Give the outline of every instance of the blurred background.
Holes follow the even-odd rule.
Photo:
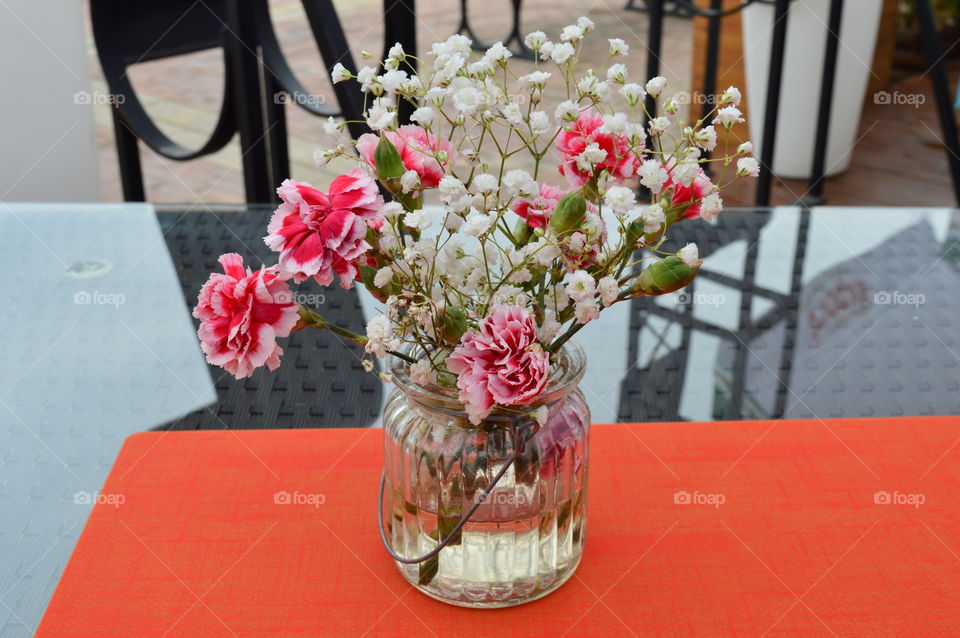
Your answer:
[[[0,46],[6,59],[30,63],[5,66],[0,75],[10,89],[0,100],[0,127],[7,142],[0,153],[0,191],[8,201],[123,200],[111,113],[114,103],[97,58],[88,0],[78,4],[69,0],[3,0],[0,4]],[[847,4],[843,17],[830,144],[842,147],[827,156],[829,203],[840,205],[953,205],[954,198],[914,0],[874,0]],[[223,50],[214,48],[156,60],[147,58],[125,70],[148,114],[171,139],[187,147],[199,146],[215,127],[224,90]],[[799,147],[813,143],[829,1],[812,0],[791,3],[777,152],[810,160]],[[552,35],[584,13],[597,24],[596,35],[586,40],[584,58],[600,68],[606,60],[606,37],[621,36],[631,45],[628,62],[634,81],[645,80],[649,17],[644,1],[583,3],[573,0],[521,0],[519,33],[540,29]],[[149,202],[242,202],[244,195],[239,143],[236,137],[221,150],[182,164],[150,152],[142,152],[143,180]],[[773,4],[760,2],[718,21],[719,44],[716,88],[737,85],[744,91],[747,117],[763,102]],[[459,29],[465,5],[466,20],[478,40],[488,43],[506,39],[512,27],[512,0],[428,0],[416,4],[416,35],[421,53]],[[675,3],[666,2],[660,70],[674,91],[687,92],[692,103],[702,96],[709,26],[707,17],[691,17]],[[318,104],[336,104],[327,72],[300,0],[269,0],[269,11],[276,37],[290,66]],[[290,166],[294,178],[324,184],[343,166],[316,168],[312,152],[322,141],[322,121],[302,108],[286,108]],[[333,4],[354,60],[361,66],[363,49],[381,55],[384,37],[383,5],[375,0],[336,0]],[[956,90],[960,0],[936,0],[932,4],[952,94]],[[785,158],[777,157],[771,203],[793,203],[805,190],[804,182]],[[216,3],[184,2],[185,11],[172,29],[209,18]],[[727,205],[753,203],[747,182],[727,194]],[[735,9],[741,0],[700,0],[699,7]],[[757,141],[758,133],[743,125],[737,135]],[[515,59],[520,69],[529,62]]]

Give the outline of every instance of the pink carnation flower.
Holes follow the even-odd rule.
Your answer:
[[[529,403],[541,394],[546,386],[549,374],[549,356],[538,341],[535,322],[529,312],[519,306],[497,305],[481,323],[478,331],[466,333],[447,361],[448,370],[458,375],[459,400],[465,404],[472,422],[477,423],[490,413],[494,405],[517,405]]]
[[[674,207],[686,204],[690,204],[683,213],[683,219],[696,218],[700,216],[701,200],[714,191],[714,185],[701,167],[697,176],[689,187],[674,181],[671,174],[664,186],[664,190],[672,186],[674,190],[670,206]]]
[[[212,273],[200,292],[193,316],[201,321],[198,333],[202,348],[208,362],[222,367],[239,379],[250,376],[255,368],[265,365],[271,370],[278,368],[283,351],[275,340],[288,336],[298,321],[298,312],[289,287],[276,272],[276,267],[262,268],[256,272],[244,268],[242,257],[234,253],[223,255],[218,259],[226,274]]]
[[[540,194],[532,198],[519,198],[514,201],[511,210],[526,220],[532,228],[541,228],[546,226],[553,212],[560,201],[568,193],[557,187],[544,183],[540,186]],[[599,213],[596,207],[592,202],[586,201],[587,211],[595,214]]]
[[[357,261],[370,247],[365,238],[368,225],[377,228],[383,223],[378,211],[383,207],[383,199],[374,180],[362,170],[355,169],[338,177],[330,184],[329,193],[324,193],[304,182],[285,180],[277,191],[282,201],[269,224],[265,243],[273,250],[279,253],[279,268],[283,273],[292,275],[297,284],[311,277],[322,285],[329,285],[337,274],[343,288],[351,288],[357,275]]]
[[[414,170],[418,174],[422,188],[435,188],[445,175],[445,169],[454,164],[454,150],[449,140],[433,135],[417,125],[404,125],[396,131],[384,131],[383,133],[397,149],[406,170]],[[369,166],[375,169],[374,153],[379,140],[379,136],[369,133],[361,136],[357,142],[357,150]],[[448,158],[443,163],[434,157],[440,151],[446,152]]]
[[[620,182],[636,174],[640,162],[630,149],[630,143],[624,135],[604,133],[599,130],[603,125],[603,117],[599,114],[589,110],[581,113],[571,129],[563,131],[557,138],[556,147],[561,154],[560,173],[565,176],[572,187],[580,187],[605,169],[614,181]],[[577,157],[594,142],[606,153],[606,157],[594,166],[594,173],[584,172],[577,164]]]
[[[541,187],[538,195],[530,199],[522,198],[517,199],[511,207],[515,213],[527,220],[528,225],[533,228],[540,228],[545,227],[552,213],[565,194],[561,189],[544,183]]]

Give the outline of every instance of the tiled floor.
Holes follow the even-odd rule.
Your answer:
[[[850,170],[826,184],[826,193],[832,205],[953,205],[953,198],[928,78],[915,78],[893,88],[925,94],[925,103],[918,108],[911,105],[878,105],[868,100],[863,114],[859,139]],[[130,74],[141,97],[162,128],[176,140],[193,145],[200,144],[215,121],[222,90],[222,62],[219,52],[207,52],[135,66]],[[216,154],[184,164],[166,160],[150,152],[142,153],[148,200],[162,202],[238,202],[244,199],[238,147],[235,141]],[[584,13],[597,23],[597,31],[585,47],[583,58],[600,66],[606,58],[607,37],[623,37],[631,46],[628,63],[636,79],[644,74],[646,15],[623,9],[623,3],[599,0],[589,5],[575,0],[525,0],[523,31],[540,29],[552,34]],[[298,0],[272,0],[272,18],[285,53],[304,84],[321,95],[332,94]],[[312,163],[313,150],[321,141],[321,121],[299,108],[287,107],[293,177],[325,185],[341,165],[318,169]],[[374,0],[335,0],[356,60],[363,49],[377,53],[382,50],[381,3]],[[667,18],[663,72],[677,90],[689,89],[692,51],[692,29],[689,20]],[[453,33],[459,21],[458,0],[425,0],[418,3],[418,39],[422,48]],[[97,130],[103,199],[118,200],[121,196],[108,107],[101,106],[96,109]],[[477,34],[490,42],[504,37],[509,29],[510,0],[472,1],[471,16]],[[774,203],[790,203],[805,191],[805,183],[775,180]],[[730,190],[725,198],[728,204],[752,202],[752,183]],[[92,40],[88,48],[95,90],[105,90]],[[191,10],[206,11],[202,1]]]

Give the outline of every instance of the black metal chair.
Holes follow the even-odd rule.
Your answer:
[[[311,94],[303,87],[284,58],[272,26],[267,0],[204,0],[170,0],[160,3],[131,3],[118,0],[91,0],[91,18],[98,54],[110,92],[115,96],[113,118],[124,198],[127,202],[146,200],[139,154],[139,140],[164,157],[179,161],[195,159],[222,149],[239,131],[247,202],[273,202],[276,185],[290,174],[283,104],[289,100],[318,116],[345,116],[355,137],[366,130],[362,122],[362,96],[354,83],[334,85],[338,105],[323,104],[321,100],[304,98]],[[129,68],[137,64],[217,48],[224,50],[224,92],[218,120],[207,142],[191,150],[171,140],[154,122],[141,103],[128,77]],[[331,0],[304,0],[303,5],[327,69],[339,62],[352,71],[356,69],[340,22]],[[416,52],[414,0],[384,0],[385,32],[385,51],[398,40],[410,54]],[[292,100],[279,99],[281,94],[292,96]],[[412,108],[400,113],[407,116]]]

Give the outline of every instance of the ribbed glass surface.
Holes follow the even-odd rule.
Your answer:
[[[386,488],[383,511],[388,536],[397,552],[406,558],[422,555],[434,548],[477,500],[483,502],[451,543],[435,558],[413,565],[397,563],[407,580],[429,595],[451,603],[470,606],[503,606],[526,602],[552,591],[570,576],[581,558],[585,534],[589,409],[577,384],[584,370],[583,352],[574,344],[563,350],[551,379],[551,384],[539,403],[549,405],[549,418],[485,500],[481,494],[514,453],[513,428],[503,421],[488,421],[476,426],[470,424],[458,403],[438,387],[428,390],[411,385],[401,371],[394,369],[396,385],[384,413]]]

